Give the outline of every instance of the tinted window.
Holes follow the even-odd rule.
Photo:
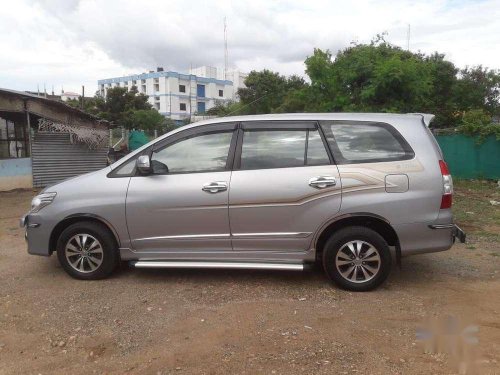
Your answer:
[[[322,165],[329,164],[330,162],[327,152],[318,130],[309,130],[308,140],[307,155],[307,165]]]
[[[207,172],[212,171],[221,171],[225,170],[230,145],[233,132],[214,133],[201,135],[181,140],[160,150],[153,152],[151,160],[153,168],[155,173],[165,173],[167,167],[169,173]]]
[[[389,125],[377,123],[337,123],[322,123],[321,125],[325,133],[328,142],[333,150],[335,158],[338,162],[349,163],[373,162],[384,161],[403,160],[412,158],[414,154],[410,147],[396,130]]]
[[[254,169],[277,168],[303,166],[305,154],[306,136],[307,130],[250,130],[244,132],[241,159],[241,169]]]

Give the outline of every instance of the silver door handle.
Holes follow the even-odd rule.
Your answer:
[[[336,185],[336,181],[335,177],[329,176],[318,176],[320,177],[315,177],[310,179],[308,184],[312,187],[316,188],[321,189],[331,186],[335,186]]]
[[[204,184],[202,188],[203,191],[210,193],[215,193],[228,190],[227,189],[227,184],[226,182],[216,181],[218,182],[213,182]]]

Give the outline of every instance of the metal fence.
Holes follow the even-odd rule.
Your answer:
[[[500,179],[500,141],[491,136],[482,142],[478,142],[478,138],[457,134],[452,135],[436,135],[436,138],[443,152],[446,161],[450,168],[452,175],[460,178],[475,179]]]

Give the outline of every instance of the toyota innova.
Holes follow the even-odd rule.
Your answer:
[[[393,263],[408,255],[448,250],[456,238],[463,242],[466,236],[453,222],[451,209],[453,189],[452,179],[439,147],[428,127],[433,116],[425,114],[378,114],[333,113],[329,114],[288,114],[230,117],[207,120],[181,127],[160,137],[104,169],[77,177],[46,188],[33,199],[30,211],[20,221],[25,228],[29,254],[49,256],[55,251],[62,266],[70,276],[80,279],[99,279],[109,276],[123,260],[139,268],[214,268],[280,270],[301,270],[315,263],[321,264],[327,276],[342,288],[357,291],[373,289],[386,279]]]

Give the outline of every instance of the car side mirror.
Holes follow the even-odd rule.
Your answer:
[[[150,158],[148,155],[142,155],[138,157],[136,161],[136,165],[137,169],[141,175],[147,175],[152,173]]]

